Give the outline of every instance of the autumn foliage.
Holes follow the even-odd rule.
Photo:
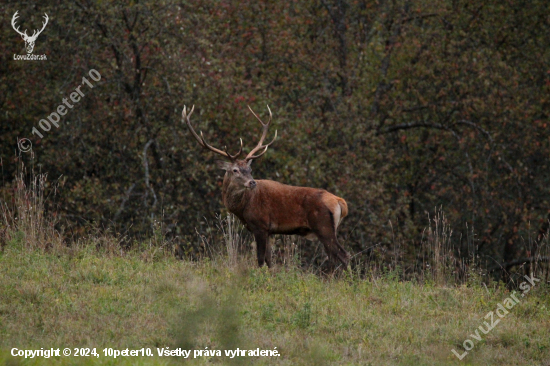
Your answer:
[[[385,256],[385,248],[395,252],[395,242],[404,243],[397,255],[413,262],[412,250],[420,244],[430,214],[441,208],[451,224],[457,256],[478,256],[493,264],[533,255],[538,237],[548,230],[550,194],[550,118],[550,2],[537,0],[529,2],[455,0],[443,1],[394,0],[246,1],[196,0],[190,1],[100,2],[86,0],[61,6],[51,0],[29,7],[6,3],[0,6],[3,16],[0,29],[0,151],[4,178],[2,199],[8,195],[16,166],[17,138],[31,139],[37,165],[54,180],[61,176],[62,187],[54,208],[64,219],[65,230],[82,234],[89,223],[126,232],[132,236],[147,235],[159,219],[173,236],[195,235],[195,228],[221,211],[221,172],[215,167],[214,157],[196,148],[196,142],[181,122],[182,105],[195,105],[194,124],[217,146],[238,147],[239,137],[251,142],[258,133],[258,125],[250,121],[247,105],[260,112],[269,103],[279,137],[265,156],[254,164],[254,178],[275,180],[287,184],[327,189],[348,201],[349,215],[339,231],[349,252],[358,253],[375,246],[369,255]],[[65,117],[41,139],[31,133],[88,74],[90,69],[97,69],[102,78]],[[15,61],[12,55],[25,53],[24,43],[7,20],[19,9],[21,29],[39,27],[45,12],[50,22],[37,40],[34,53],[47,55],[48,61]]]

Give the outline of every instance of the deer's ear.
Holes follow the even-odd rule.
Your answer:
[[[250,166],[251,166],[253,159],[251,159],[247,161],[247,165]]]
[[[218,167],[219,168],[225,170],[229,170],[231,168],[232,164],[232,163],[225,161],[220,160],[216,160],[216,164]]]

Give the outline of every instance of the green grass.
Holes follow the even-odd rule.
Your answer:
[[[234,268],[221,259],[198,262],[178,261],[168,254],[146,257],[141,253],[110,254],[87,247],[48,251],[27,249],[9,242],[0,253],[0,364],[169,364],[182,361],[174,357],[104,357],[102,348],[127,349],[151,348],[156,356],[156,347],[195,349],[277,349],[281,357],[202,357],[184,361],[190,364],[362,365],[550,365],[550,292],[546,284],[533,288],[482,341],[474,341],[474,349],[460,362],[451,352],[453,348],[462,353],[462,343],[485,321],[484,316],[510,295],[503,286],[486,287],[475,283],[454,287],[442,287],[429,283],[401,282],[394,273],[360,279],[352,273],[345,273],[335,278],[325,278],[293,268],[257,269],[250,258],[244,259]],[[64,357],[28,360],[9,355],[13,347],[24,349],[89,347],[97,349],[100,358]]]

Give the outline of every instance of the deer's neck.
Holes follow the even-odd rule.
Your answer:
[[[222,194],[223,202],[227,209],[241,219],[243,218],[242,215],[250,200],[253,193],[253,191],[247,189],[241,185],[237,185],[232,183],[227,174],[226,174],[223,181],[222,190]]]

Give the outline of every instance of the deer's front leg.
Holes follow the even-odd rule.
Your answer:
[[[258,266],[261,267],[263,266],[266,260],[266,249],[269,249],[268,243],[269,237],[268,233],[263,231],[254,231],[254,235],[256,242],[257,254]],[[271,257],[270,254],[267,263],[268,267],[272,266],[271,265]]]
[[[265,258],[265,260],[268,267],[269,268],[273,267],[272,266],[272,261],[271,256],[272,258],[271,244],[271,240],[269,236],[268,237],[266,241]]]

